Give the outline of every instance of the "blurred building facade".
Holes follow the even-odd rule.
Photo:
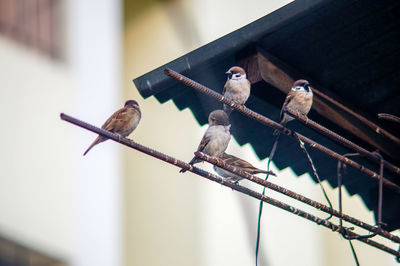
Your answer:
[[[26,248],[51,259],[51,265],[172,265],[253,265],[254,257],[258,202],[254,200],[190,174],[179,174],[176,168],[111,142],[106,142],[93,149],[85,158],[81,154],[94,138],[93,134],[59,120],[59,112],[65,112],[98,126],[129,97],[138,100],[143,112],[142,122],[131,137],[139,142],[184,160],[190,160],[205,129],[197,124],[189,110],[179,112],[171,101],[161,105],[155,98],[142,99],[133,84],[132,79],[265,15],[286,4],[289,0],[244,2],[236,1],[187,0],[167,1],[146,0],[140,1],[61,1],[40,0],[32,1],[2,0],[0,11],[0,85],[3,128],[1,133],[0,218],[0,234],[9,244],[0,245],[0,256],[6,253],[10,262],[21,257],[17,251]],[[260,265],[354,265],[348,244],[337,235],[299,218],[270,206],[265,206],[263,218]],[[319,188],[308,175],[297,177],[288,168],[271,181],[323,202]],[[362,265],[395,265],[394,258],[361,244],[354,243]],[[265,168],[266,161],[259,161],[249,145],[241,147],[232,139],[228,151],[249,161],[260,168]],[[372,214],[363,209],[360,199],[345,197],[346,209],[355,216],[373,224]],[[337,192],[328,188],[331,198],[335,198]],[[275,193],[268,192],[275,198],[283,198]],[[201,164],[206,169],[212,171],[208,164]],[[247,186],[253,187],[246,180],[242,182]]]
[[[120,107],[122,93],[120,83],[122,3],[110,0],[102,1],[81,1],[45,0],[33,1],[5,0],[0,2],[0,68],[1,118],[6,126],[1,137],[0,214],[0,235],[8,241],[1,245],[10,265],[43,265],[34,258],[36,253],[67,265],[123,265],[122,240],[122,200],[121,187],[122,177],[120,153],[115,145],[103,145],[109,155],[94,153],[83,159],[82,153],[95,137],[69,125],[59,119],[59,113],[64,112],[76,115],[100,125],[115,109]],[[21,252],[24,248],[33,252]]]

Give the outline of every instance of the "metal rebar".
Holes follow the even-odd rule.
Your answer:
[[[340,218],[346,221],[363,228],[371,232],[376,232],[380,235],[394,242],[400,243],[400,237],[396,236],[385,230],[378,231],[376,227],[368,224],[334,209],[327,206],[318,202],[275,184],[258,177],[250,174],[237,167],[227,164],[221,159],[214,157],[209,156],[201,152],[195,152],[195,155],[201,159],[226,170],[233,173],[245,178],[253,182],[268,188],[292,198],[302,202],[315,208],[326,213],[331,214],[336,217]]]
[[[361,235],[357,236],[358,239],[369,238],[373,237],[380,233],[383,230],[381,226],[385,224],[382,221],[382,213],[383,191],[382,181],[383,171],[383,162],[381,162],[380,167],[380,178],[378,192],[379,190],[378,201],[378,218],[377,225],[374,230],[369,230],[373,232],[372,234]],[[338,187],[339,209],[339,213],[342,214],[342,171],[343,165],[342,167],[342,162],[339,161],[337,165],[337,175]],[[353,238],[348,236],[348,229],[344,228],[343,225],[342,218],[340,218],[339,222],[339,226],[342,227],[342,236],[346,239],[351,240],[355,238]],[[360,156],[360,154],[358,153],[349,153],[342,156],[348,157],[353,156]]]
[[[383,158],[381,157],[380,170],[380,175],[379,188],[378,205],[378,222],[377,222],[379,226],[383,225],[382,217],[383,199],[383,183],[382,183],[384,167]],[[381,156],[380,154],[378,153],[379,156]]]
[[[394,136],[394,135],[383,129],[374,123],[370,121],[364,117],[358,114],[330,97],[325,94],[314,88],[313,89],[313,93],[339,107],[350,114],[358,119],[378,134],[380,134],[399,144],[400,144],[400,139]]]
[[[393,122],[400,123],[400,117],[398,117],[394,115],[383,113],[379,113],[378,116],[378,118],[391,121]]]
[[[264,124],[280,131],[289,136],[295,138],[293,131],[272,120],[253,111],[245,107],[227,99],[220,94],[186,77],[185,76],[170,69],[166,68],[164,71],[166,75],[167,75],[187,85],[228,105],[232,108]],[[373,178],[379,181],[379,175],[373,171],[359,164],[352,160],[348,159],[324,146],[298,133],[296,133],[300,139],[312,147],[348,165]],[[383,182],[385,185],[400,194],[400,186],[392,182],[384,177]]]
[[[354,143],[332,131],[322,126],[310,119],[308,117],[288,108],[284,111],[292,116],[305,125],[320,133],[337,142],[359,153],[374,162],[381,164],[381,158],[375,153],[369,151]],[[397,174],[400,174],[400,168],[390,163],[385,160],[383,160],[384,167],[389,170]]]
[[[189,164],[163,153],[147,147],[122,136],[100,128],[94,126],[68,115],[61,113],[60,115],[61,119],[91,131],[112,140],[141,152],[168,163],[187,170],[205,178],[223,185],[252,197],[258,199],[299,216],[330,229],[335,232],[339,232],[340,228],[339,226],[328,221],[319,218],[313,215],[289,205],[244,187],[224,179],[199,168],[193,166]],[[398,257],[400,257],[400,252],[370,239],[358,239],[362,242]],[[349,235],[354,237],[358,234],[349,231]]]
[[[343,229],[342,232],[343,237],[349,240],[349,241],[352,239],[349,239],[346,233],[347,232],[345,228],[343,226],[343,221],[344,219],[342,217],[343,213],[342,200],[342,173],[343,163],[340,161],[338,161],[337,166],[337,174],[338,192],[338,196],[339,214],[340,214],[339,219],[339,226]],[[359,156],[359,153],[353,153],[351,154],[349,153],[344,155],[345,157],[352,156]],[[375,228],[374,228],[375,230],[377,229]],[[379,233],[378,230],[377,233]]]

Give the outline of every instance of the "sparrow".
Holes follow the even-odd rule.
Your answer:
[[[307,80],[300,79],[300,80],[295,81],[285,100],[281,109],[280,115],[281,119],[280,124],[284,125],[288,122],[294,119],[293,117],[284,112],[289,108],[294,111],[296,111],[303,115],[307,115],[311,108],[313,101],[313,93],[310,85]],[[275,130],[273,135],[278,135],[280,131]]]
[[[245,104],[250,95],[250,90],[251,84],[247,77],[244,69],[238,66],[232,66],[226,73],[228,77],[223,89],[222,93],[225,98],[234,102],[241,105]],[[224,104],[224,110],[229,116],[232,110],[228,105]]]
[[[210,156],[218,157],[225,151],[231,138],[230,131],[230,125],[228,115],[222,110],[215,110],[210,113],[208,118],[209,126],[204,134],[202,139],[196,151],[200,151]],[[204,161],[199,158],[195,156],[189,163],[191,165]],[[181,169],[179,173],[184,173],[187,169]]]
[[[253,165],[246,161],[235,156],[225,153],[223,153],[218,159],[222,159],[225,163],[240,169],[252,175],[257,175],[255,174],[263,173],[271,175],[276,176],[275,172],[262,170],[255,167]],[[244,178],[224,169],[214,165],[214,170],[221,176],[235,183],[237,183]]]
[[[138,104],[135,100],[126,100],[124,107],[120,109],[113,113],[111,117],[108,118],[101,128],[107,130],[125,137],[132,133],[138,125],[141,118],[141,113],[140,108]],[[107,140],[107,138],[99,135],[95,140],[88,148],[83,155],[84,156],[96,145]]]

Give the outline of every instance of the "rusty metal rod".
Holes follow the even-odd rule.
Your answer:
[[[359,153],[374,162],[380,164],[381,160],[380,156],[375,153],[369,151],[354,143],[332,131],[322,126],[310,119],[308,117],[288,108],[284,111],[289,114],[305,125],[335,141]],[[390,163],[385,160],[383,160],[384,167],[389,170],[397,174],[400,174],[400,168]]]
[[[188,78],[183,75],[172,70],[167,68],[164,72],[167,75],[187,85],[228,105],[232,108],[264,124],[280,131],[289,136],[295,138],[294,134],[297,134],[300,139],[312,147],[324,153],[337,160],[341,161],[346,164],[375,179],[379,181],[379,175],[373,171],[359,164],[354,161],[344,157],[337,153],[298,133],[295,133],[291,130],[274,121],[251,110],[242,105],[236,103],[227,99],[220,94]],[[384,177],[383,182],[385,185],[400,194],[400,186],[392,182]]]
[[[400,123],[400,117],[398,117],[394,115],[383,113],[379,113],[378,116],[379,120],[380,119],[388,120],[393,122]]]
[[[378,202],[378,213],[377,226],[375,230],[372,234],[362,235],[358,236],[358,238],[369,238],[373,237],[383,230],[381,225],[385,225],[382,221],[383,194],[382,178],[383,174],[383,163],[381,160],[380,169],[380,179],[379,183]],[[342,214],[342,179],[343,179],[342,174],[342,162],[338,161],[337,168],[338,195],[339,203],[339,213]],[[342,226],[343,222],[341,218],[339,221],[339,226],[343,227],[342,236],[346,239],[351,240],[354,238],[349,237],[347,233],[348,233],[348,230]],[[344,155],[345,157],[356,156],[360,156],[360,154],[358,153],[349,153]]]
[[[252,197],[263,201],[270,204],[299,216],[330,229],[335,232],[340,232],[340,226],[319,218],[313,215],[289,205],[274,199],[266,196],[242,186],[233,183],[199,168],[193,166],[189,164],[168,155],[142,145],[122,136],[94,126],[68,115],[61,113],[60,115],[61,119],[91,131],[112,140],[129,147],[168,163],[192,172],[205,178],[228,187]],[[360,239],[359,241],[363,242],[369,245],[391,254],[397,257],[400,257],[400,252],[370,239]],[[358,234],[349,231],[350,236],[356,237]]]
[[[400,144],[400,139],[394,136],[394,135],[383,129],[374,123],[370,121],[364,117],[358,114],[347,107],[328,96],[320,91],[314,88],[313,89],[313,93],[339,107],[345,111],[352,115],[358,119],[366,125],[372,129],[378,134],[380,134],[390,139],[398,144]]]
[[[384,237],[395,242],[400,243],[400,237],[394,235],[389,232],[382,229],[380,231],[374,226],[368,224],[350,216],[342,213],[325,205],[306,197],[284,188],[278,185],[274,184],[256,176],[250,174],[244,171],[237,167],[227,164],[221,159],[214,157],[209,156],[201,152],[195,152],[195,155],[201,159],[226,170],[236,174],[258,184],[283,194],[313,207],[324,212],[331,214],[335,216],[367,230],[371,232],[375,232]]]

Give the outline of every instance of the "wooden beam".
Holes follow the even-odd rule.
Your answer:
[[[314,87],[321,91],[327,92],[328,90],[323,88],[304,75],[287,66],[286,64],[275,57],[259,49],[256,53],[240,60],[237,63],[245,69],[252,84],[262,81],[262,80],[278,89],[284,93],[287,94],[295,80],[294,77],[307,79],[312,85]],[[321,98],[314,94],[314,99],[312,109],[322,116],[354,135],[354,136],[363,140],[387,155],[398,160],[400,159],[399,155],[395,148],[388,141],[372,131],[357,119],[345,112],[328,104]],[[331,92],[330,96],[337,99]]]

